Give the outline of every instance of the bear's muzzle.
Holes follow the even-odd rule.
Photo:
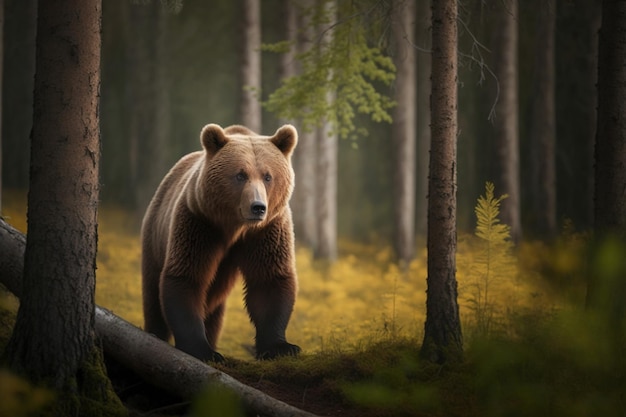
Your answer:
[[[265,219],[267,212],[267,200],[265,186],[259,181],[250,181],[244,188],[240,208],[240,213],[245,221],[259,222]]]

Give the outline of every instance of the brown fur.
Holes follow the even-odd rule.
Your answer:
[[[224,129],[212,124],[204,127],[200,135],[203,150],[186,155],[173,167],[161,183],[148,208],[142,226],[142,265],[145,330],[165,340],[173,334],[176,347],[203,360],[222,361],[223,357],[215,349],[222,325],[225,301],[240,272],[244,279],[246,308],[256,329],[256,349],[258,358],[270,358],[281,355],[296,355],[301,348],[286,342],[285,332],[295,301],[297,286],[295,267],[293,226],[288,202],[293,189],[293,171],[291,165],[291,155],[297,142],[297,133],[291,125],[282,126],[272,137],[258,135],[244,127],[236,125]]]

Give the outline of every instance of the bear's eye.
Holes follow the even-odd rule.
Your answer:
[[[269,174],[265,174],[264,178],[265,182],[271,182],[272,178],[272,176],[268,173]]]
[[[239,172],[236,176],[236,180],[240,182],[242,182],[246,181],[248,177],[247,176],[244,172]]]

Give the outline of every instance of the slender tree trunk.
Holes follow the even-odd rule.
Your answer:
[[[295,186],[291,201],[296,239],[298,244],[311,248],[315,246],[316,223],[315,214],[315,163],[316,145],[314,132],[300,130],[298,143],[293,156],[293,163],[295,174]],[[291,0],[282,0],[285,13],[286,38],[294,44],[289,53],[283,54],[281,59],[282,77],[287,78],[296,75],[299,69],[297,64],[296,53],[302,53],[310,48],[313,33],[309,15],[302,12],[311,5],[301,3],[297,5]]]
[[[4,42],[4,54],[11,57],[11,65],[7,65],[3,70],[3,78],[12,81],[2,84],[2,95],[8,105],[3,106],[2,112],[3,118],[2,128],[3,136],[3,158],[5,162],[3,185],[10,187],[24,189],[28,187],[29,153],[29,140],[31,132],[33,113],[33,91],[35,67],[35,43],[37,19],[37,0],[6,1],[4,7],[7,18],[4,22],[3,34]]]
[[[414,34],[415,6],[413,1],[395,0],[392,3],[392,33],[394,45],[394,63],[396,67],[396,77],[394,94],[397,104],[393,111],[392,136],[392,143],[394,164],[394,216],[393,220],[394,230],[394,246],[397,258],[406,265],[413,259],[415,250],[415,183],[416,115],[416,68],[414,44]]]
[[[330,131],[331,128],[327,123],[317,130],[317,166],[318,172],[316,184],[317,188],[316,193],[317,234],[317,245],[315,251],[315,258],[333,261],[337,258],[337,165],[338,139],[336,134]],[[329,96],[328,100],[333,100]]]
[[[2,172],[3,168],[2,133],[2,125],[3,103],[3,99],[2,95],[3,89],[3,80],[4,58],[4,0],[0,0],[0,216],[2,212],[3,177]]]
[[[611,344],[616,358],[621,357],[626,341],[626,331],[624,327],[626,316],[626,262],[623,257],[626,245],[626,2],[618,0],[602,0],[602,23],[599,38],[598,81],[598,102],[595,156],[595,244],[593,248],[591,265],[595,266],[589,273],[586,298],[587,307],[599,312],[607,322],[609,331],[604,338]]]
[[[501,194],[507,194],[508,198],[503,201],[501,208],[501,216],[503,223],[509,225],[511,236],[514,242],[519,242],[522,236],[520,206],[519,142],[517,62],[518,58],[518,23],[519,17],[517,0],[505,0],[494,5],[495,28],[493,35],[493,54],[495,58],[494,71],[499,87],[499,95],[495,110],[496,116],[494,123],[495,137],[498,159],[498,184]]]
[[[428,169],[431,138],[430,124],[431,60],[431,38],[430,34],[431,20],[430,0],[417,0],[416,38],[416,43],[419,48],[417,55],[416,104],[417,119],[416,126],[417,130],[416,189],[416,231],[419,236],[425,237],[427,233],[428,191]]]
[[[432,138],[429,174],[428,236],[427,241],[428,251],[427,308],[424,339],[420,354],[424,359],[437,363],[442,363],[462,357],[462,338],[457,297],[456,264],[456,189],[457,173],[456,160],[457,136],[457,0],[432,0],[432,71],[431,126]]]
[[[598,110],[595,155],[595,229],[598,234],[613,233],[626,238],[626,35],[626,1],[604,0],[602,4],[602,26],[600,32],[598,76]]]
[[[165,33],[165,11],[160,2],[155,0],[145,3],[127,3],[130,10],[130,40],[127,63],[130,75],[130,80],[127,96],[128,108],[132,111],[130,129],[129,153],[130,157],[130,193],[134,198],[133,205],[139,218],[141,218],[159,183],[167,171],[167,165],[165,156],[169,132],[168,86],[165,71],[167,61],[167,37]]]
[[[556,129],[555,112],[555,19],[556,9],[555,0],[546,1],[540,0],[537,3],[538,26],[536,36],[536,42],[534,95],[531,126],[532,156],[533,170],[532,174],[533,190],[534,216],[536,220],[536,233],[546,237],[551,237],[555,235],[557,230],[556,217],[556,179],[555,156]]]
[[[295,150],[294,157],[294,167],[296,171],[296,183],[294,193],[295,198],[299,201],[299,210],[294,213],[296,241],[305,245],[312,249],[317,248],[317,215],[316,211],[317,205],[317,174],[317,135],[315,130],[306,131],[300,130],[298,144]],[[297,44],[298,53],[303,53],[312,47],[315,33],[309,10],[313,7],[313,0],[308,0],[299,3],[298,14],[298,25],[301,29],[298,35]]]
[[[332,131],[331,123],[325,121],[317,132],[317,185],[316,200],[317,230],[317,245],[315,249],[315,258],[333,261],[337,258],[337,168],[338,140],[337,133]],[[336,1],[328,1],[324,6],[332,24],[336,21]],[[321,28],[323,34],[320,48],[332,42],[332,30],[324,30],[327,28]],[[328,92],[326,100],[330,102],[335,100],[335,92]]]
[[[36,68],[30,178],[28,201],[28,238],[26,248],[22,297],[15,327],[7,349],[10,366],[34,381],[44,381],[59,389],[69,389],[72,385],[79,366],[94,349],[94,302],[97,235],[98,173],[100,146],[98,109],[100,81],[100,47],[101,5],[99,0],[73,0],[53,2],[41,0],[39,4],[37,33]]]
[[[587,139],[587,157],[585,170],[588,174],[587,181],[588,198],[586,200],[585,225],[593,228],[595,208],[594,202],[595,186],[594,159],[596,140],[598,99],[598,92],[596,85],[598,78],[598,70],[599,32],[601,24],[601,3],[595,0],[591,5],[591,17],[588,28],[589,32],[590,45],[589,49],[591,52],[588,57],[586,74],[588,74],[586,85],[587,96],[590,100],[587,102],[588,116],[585,120],[589,120]]]
[[[241,93],[240,110],[241,123],[256,132],[261,132],[262,127],[261,112],[261,107],[259,97],[261,93],[261,7],[260,0],[243,0],[242,18],[241,23],[242,42],[241,83],[242,89]]]

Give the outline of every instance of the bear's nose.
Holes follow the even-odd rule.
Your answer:
[[[253,215],[257,216],[261,216],[265,215],[267,209],[266,205],[262,202],[258,201],[256,201],[251,204],[251,211]]]

